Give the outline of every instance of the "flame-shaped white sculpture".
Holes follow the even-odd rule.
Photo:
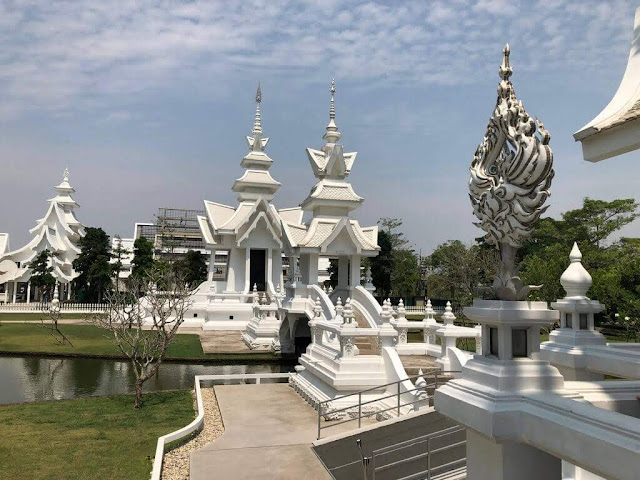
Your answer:
[[[510,49],[507,43],[503,51],[503,61],[499,70],[501,79],[498,89],[497,103],[482,142],[477,148],[470,169],[470,197],[476,217],[481,221],[477,225],[486,232],[485,240],[499,250],[501,265],[492,287],[495,297],[502,300],[525,300],[530,290],[517,275],[516,253],[523,240],[531,235],[535,223],[548,207],[542,206],[550,194],[549,189],[554,173],[552,152],[548,145],[550,137],[542,123],[528,116],[521,101],[517,100],[513,86],[509,79],[513,71],[509,62]]]

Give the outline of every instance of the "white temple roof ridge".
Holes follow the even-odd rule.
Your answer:
[[[632,42],[625,72],[620,84],[612,99],[600,113],[573,135],[575,140],[582,142],[584,159],[588,161],[596,162],[640,148],[640,137],[637,132],[640,127],[640,6],[635,13]]]

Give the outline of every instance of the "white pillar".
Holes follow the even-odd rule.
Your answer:
[[[562,476],[561,460],[547,453],[528,445],[515,442],[496,443],[491,439],[471,429],[467,429],[467,442],[466,446],[467,464],[467,472],[473,472],[473,480],[537,480],[541,479],[550,480],[561,480]]]
[[[361,285],[361,277],[361,257],[358,255],[353,255],[350,259],[350,287],[353,288]]]
[[[267,285],[265,286],[266,290],[270,295],[275,294],[275,287],[273,284],[273,264],[274,266],[273,257],[273,251],[270,247],[267,250],[267,256],[266,277]]]
[[[30,280],[27,285],[27,303],[31,302],[30,301],[31,295],[31,287]]]
[[[215,270],[215,250],[211,250],[210,255],[209,261],[209,265],[207,279],[209,282],[213,280],[213,274]]]
[[[308,278],[307,285],[314,285],[318,283],[318,265],[319,255],[316,253],[310,253],[309,256],[308,274]]]
[[[340,256],[338,259],[338,288],[346,289],[349,283],[348,278],[349,258],[346,256]]]
[[[249,293],[252,287],[250,284],[250,253],[251,249],[249,247],[245,248],[245,267],[244,272],[245,276],[244,281],[245,279],[243,293]]]
[[[17,281],[13,281],[13,290],[12,303],[16,304],[17,294]]]

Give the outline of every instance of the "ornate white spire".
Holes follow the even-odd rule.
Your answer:
[[[499,70],[500,78],[497,101],[482,141],[476,150],[470,169],[469,190],[475,216],[479,219],[478,226],[484,230],[487,243],[495,246],[499,251],[501,263],[492,287],[495,298],[502,300],[525,300],[531,288],[518,277],[517,250],[533,231],[536,222],[549,206],[543,205],[550,194],[549,190],[553,176],[553,155],[549,145],[550,136],[541,122],[531,117],[525,110],[522,102],[517,100],[510,78],[513,72],[509,61],[510,49],[508,43],[503,50],[503,58]]]
[[[341,134],[338,130],[337,125],[335,121],[335,95],[336,89],[335,82],[336,81],[332,80],[330,91],[331,95],[330,112],[329,114],[330,120],[326,128],[326,134],[322,137],[326,140],[327,144],[334,144],[341,138]]]
[[[261,115],[260,111],[261,95],[261,88],[259,82],[257,89],[255,100],[256,100],[256,109],[254,122],[253,133],[254,137],[261,136],[263,131],[261,124]]]
[[[65,168],[63,176],[63,182],[68,182],[69,180],[69,170],[68,166],[65,166]]]
[[[268,171],[273,161],[265,152],[269,138],[263,138],[263,130],[261,122],[261,112],[260,108],[262,99],[261,86],[259,82],[255,95],[256,107],[253,127],[251,135],[246,137],[247,142],[250,152],[242,159],[241,166],[246,169],[243,176],[235,181],[232,190],[238,193],[238,197],[239,201],[255,200],[261,196],[271,201],[275,193],[280,188],[280,183],[273,179]]]
[[[592,284],[592,278],[588,272],[581,263],[582,255],[575,241],[569,257],[571,262],[569,266],[564,272],[560,278],[560,282],[566,292],[566,298],[572,297],[587,298],[586,294]]]

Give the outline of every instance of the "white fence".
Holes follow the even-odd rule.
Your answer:
[[[50,303],[44,304],[46,303],[35,302],[37,303],[8,303],[0,305],[0,313],[42,313],[48,311]],[[61,313],[93,313],[106,311],[107,304],[97,303],[82,303],[62,302],[60,305]]]
[[[424,314],[425,309],[424,306],[406,306],[405,309],[406,313],[415,314]],[[445,310],[445,306],[432,306],[433,309],[436,315],[442,315]],[[458,316],[463,312],[462,307],[456,307],[453,309],[453,313]],[[394,312],[397,312],[397,306],[392,306]]]

